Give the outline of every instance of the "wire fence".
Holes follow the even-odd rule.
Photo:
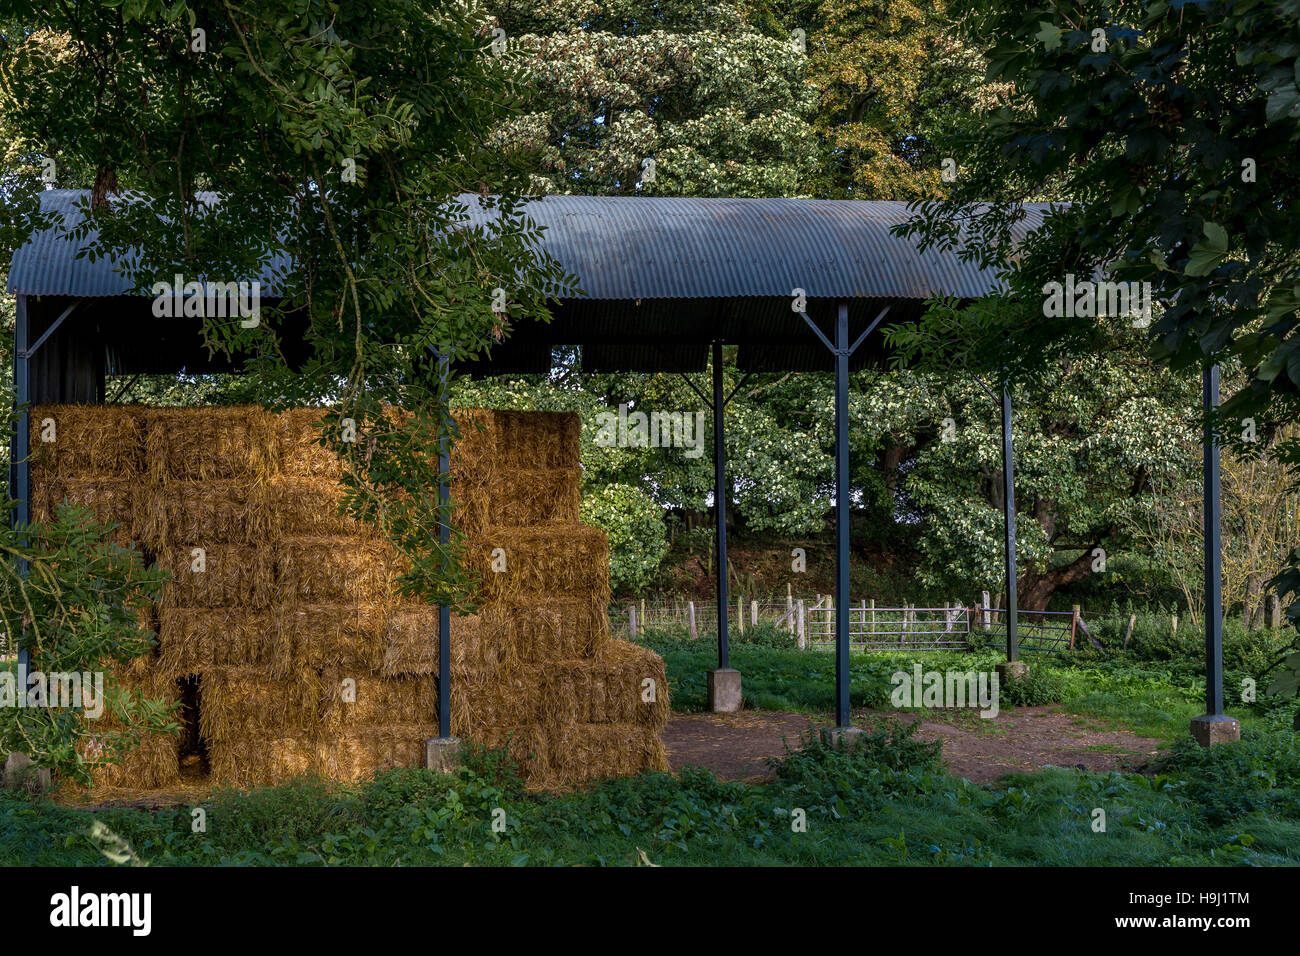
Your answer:
[[[969,606],[956,601],[933,607],[879,605],[872,599],[851,603],[847,611],[850,648],[858,650],[887,649],[931,650],[960,649],[983,645],[1005,633],[1007,610],[990,606],[987,593]],[[823,650],[835,647],[837,612],[830,594],[801,599],[789,594],[783,599],[739,597],[728,606],[728,630],[733,639],[758,626],[776,627],[789,633],[800,649]],[[666,628],[683,630],[692,638],[714,638],[717,633],[717,603],[683,598],[671,601],[633,600],[611,607],[611,628],[617,636],[634,639],[646,631]],[[1078,607],[1068,612],[1018,610],[1017,630],[1020,649],[1029,652],[1071,649],[1082,638],[1099,647]]]

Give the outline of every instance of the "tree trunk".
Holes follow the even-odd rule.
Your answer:
[[[1078,582],[1092,572],[1092,548],[1088,548],[1081,556],[1065,566],[1040,574],[1033,571],[1026,571],[1018,580],[1018,605],[1025,610],[1045,610],[1054,592],[1061,587]]]

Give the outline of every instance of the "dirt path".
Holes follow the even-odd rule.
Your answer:
[[[1004,711],[992,721],[965,713],[922,721],[918,736],[922,739],[943,741],[943,759],[953,773],[977,783],[991,783],[1008,772],[1031,771],[1048,765],[1102,771],[1146,764],[1157,751],[1159,740],[1139,737],[1125,730],[1107,729],[1089,718],[1064,713],[1052,707],[1033,707]],[[745,711],[734,715],[690,714],[672,716],[663,736],[674,769],[689,765],[706,766],[722,779],[758,782],[773,779],[766,760],[784,753],[786,744],[797,747],[800,732],[828,721],[807,715],[776,711]],[[892,716],[911,723],[921,719],[920,715],[875,711],[855,711],[854,725],[867,726]]]

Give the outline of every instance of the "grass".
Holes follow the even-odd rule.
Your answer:
[[[1029,681],[1001,688],[1002,707],[1058,704],[1065,712],[1088,717],[1101,729],[1123,729],[1170,744],[1187,736],[1190,719],[1204,712],[1204,679],[1186,659],[1145,659],[1138,654],[1087,652],[1024,655],[1031,664]],[[731,642],[731,665],[742,672],[746,707],[824,714],[834,710],[834,655],[823,651],[799,652],[778,636],[760,633],[751,641]],[[850,697],[852,707],[891,709],[892,674],[920,662],[925,670],[992,671],[1006,654],[990,645],[981,651],[875,651],[851,654]],[[640,640],[665,658],[675,712],[703,712],[707,705],[705,673],[716,665],[716,646],[708,639],[691,640],[683,631],[668,629],[647,632]],[[1231,692],[1226,712],[1248,726],[1287,728],[1296,703],[1267,699],[1252,705],[1232,703]],[[1224,688],[1241,687],[1243,677],[1253,676],[1261,688],[1268,683],[1257,673],[1233,667],[1229,657]],[[1245,665],[1260,670],[1274,647],[1262,651],[1257,640]]]
[[[1203,710],[1201,682],[1185,662],[1090,654],[1034,658],[1034,680],[1019,688],[1020,703],[1054,703],[1088,726],[1122,727],[1167,743],[1155,771],[1145,774],[1051,769],[1003,777],[995,786],[978,786],[945,772],[937,745],[914,740],[909,729],[885,724],[865,734],[854,752],[831,749],[815,739],[775,764],[776,781],[760,786],[721,782],[704,769],[607,781],[582,792],[558,795],[526,793],[504,754],[472,749],[454,776],[414,769],[394,770],[358,786],[343,786],[310,779],[252,792],[222,791],[205,800],[206,827],[195,833],[193,807],[84,809],[0,792],[0,865],[106,865],[109,861],[89,834],[95,821],[105,825],[152,865],[570,865],[1082,865],[1300,865],[1300,737],[1289,727],[1295,702],[1266,701],[1230,708],[1245,728],[1241,743],[1206,751],[1187,740],[1187,721]],[[732,647],[732,663],[743,672],[748,705],[807,712],[829,712],[834,664],[830,655],[782,648],[779,635],[759,635]],[[990,651],[854,655],[851,686],[854,706],[888,708],[892,673],[919,659],[927,669],[991,670],[1001,655]],[[644,640],[666,657],[675,710],[704,709],[704,672],[717,664],[711,644],[656,632]],[[1105,831],[1094,829],[1098,809],[1105,811]],[[505,830],[491,826],[504,810]],[[805,832],[791,825],[806,818]]]
[[[813,741],[778,763],[776,781],[763,787],[721,782],[702,769],[608,781],[587,791],[557,796],[524,793],[501,754],[475,753],[454,776],[419,770],[393,770],[362,786],[344,787],[308,780],[249,793],[221,792],[206,803],[206,831],[195,833],[191,808],[86,810],[0,795],[0,865],[105,865],[107,859],[88,835],[92,821],[104,823],[148,864],[387,865],[715,865],[1187,865],[1300,865],[1300,752],[1293,734],[1251,731],[1238,748],[1175,749],[1164,772],[1153,776],[1053,769],[1005,778],[996,788],[978,787],[943,772],[936,745],[914,741],[906,728],[877,728],[851,753]],[[498,807],[506,812],[504,833],[490,825]],[[1093,830],[1097,808],[1105,811],[1106,831]],[[791,826],[798,815],[807,820],[806,832]]]

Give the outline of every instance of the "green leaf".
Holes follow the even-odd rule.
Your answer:
[[[1061,29],[1054,25],[1045,21],[1039,21],[1040,30],[1034,37],[1043,43],[1046,50],[1050,52],[1058,49],[1061,45]]]
[[[1268,122],[1275,123],[1287,118],[1294,118],[1300,114],[1300,92],[1295,85],[1289,84],[1273,91],[1268,97],[1265,108],[1265,114]]]
[[[1192,250],[1184,274],[1191,277],[1200,277],[1209,275],[1220,265],[1225,257],[1223,253],[1209,249],[1198,243]]]
[[[1220,251],[1226,251],[1228,247],[1228,236],[1226,231],[1222,226],[1217,223],[1207,220],[1203,225],[1203,232],[1209,242],[1210,248]]]
[[[1290,697],[1295,696],[1300,687],[1300,681],[1295,673],[1287,672],[1281,674],[1270,683],[1267,692],[1270,696]]]

